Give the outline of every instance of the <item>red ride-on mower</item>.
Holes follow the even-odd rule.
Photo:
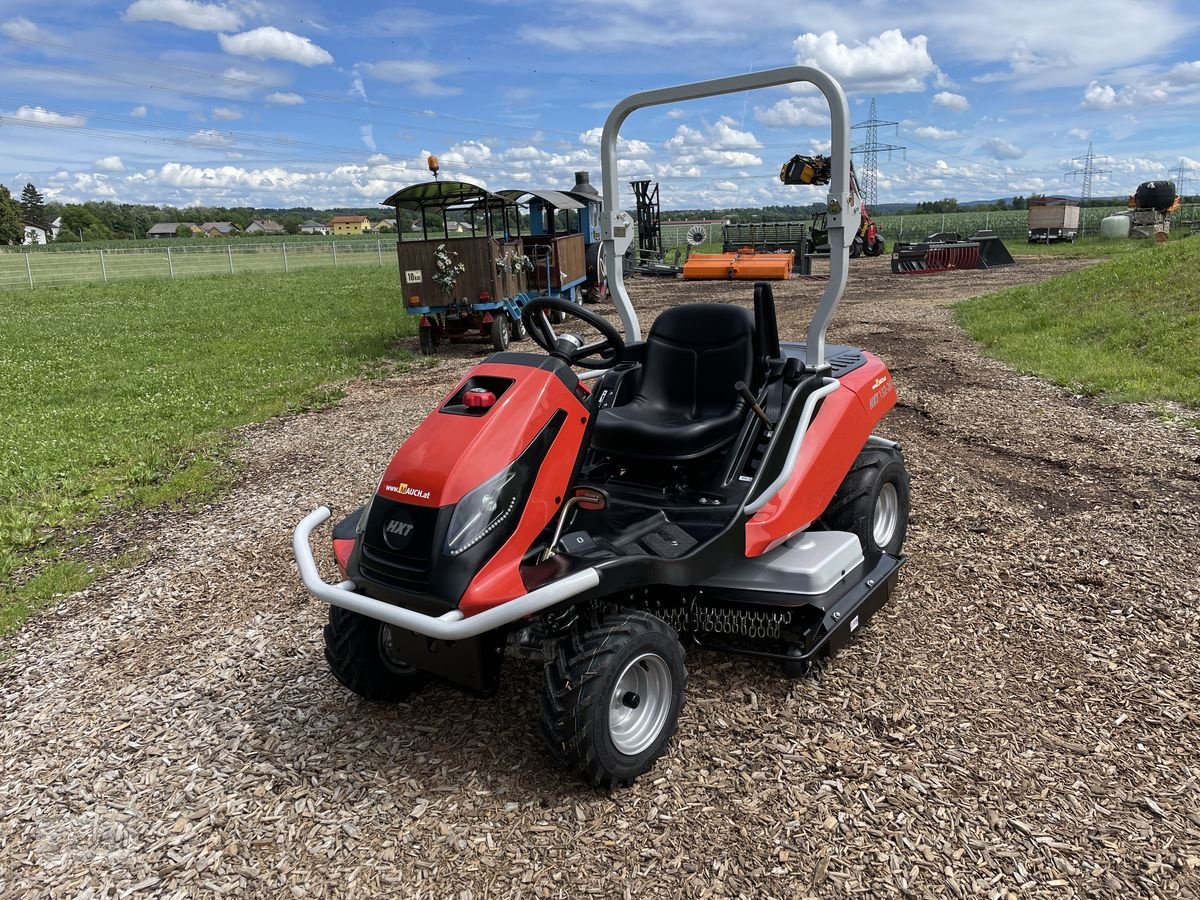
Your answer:
[[[652,767],[676,729],[686,682],[684,643],[779,662],[793,676],[843,645],[890,596],[901,565],[909,504],[909,481],[898,445],[871,433],[894,402],[893,383],[882,361],[863,350],[825,344],[825,332],[847,280],[847,249],[859,222],[859,198],[849,189],[847,104],[838,84],[814,68],[792,67],[633,95],[614,108],[603,130],[604,188],[603,237],[610,289],[625,332],[579,305],[548,297],[530,301],[522,317],[544,354],[501,352],[474,368],[425,419],[395,455],[367,503],[333,528],[333,548],[343,580],[334,586],[320,579],[310,547],[310,533],[331,514],[319,508],[297,526],[293,545],[305,587],[332,607],[325,635],[327,660],[337,680],[366,699],[403,700],[432,678],[482,696],[494,693],[506,652],[543,655],[541,728],[550,750],[594,785],[628,784]],[[799,81],[813,82],[830,101],[834,160],[830,194],[831,276],[803,344],[780,341],[770,285],[755,285],[753,311],[729,304],[688,304],[664,310],[643,342],[622,277],[620,261],[632,235],[631,218],[617,209],[616,132],[634,108]],[[554,312],[568,316],[567,326],[551,325]]]

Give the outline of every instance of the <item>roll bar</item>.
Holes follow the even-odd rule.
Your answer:
[[[602,251],[607,265],[608,286],[628,341],[641,340],[640,328],[623,279],[622,258],[633,237],[633,217],[619,208],[617,143],[620,126],[633,111],[646,107],[801,82],[812,83],[822,92],[829,106],[831,118],[831,156],[832,162],[827,221],[830,245],[830,278],[808,330],[806,358],[809,366],[815,368],[825,364],[825,334],[846,285],[849,265],[848,249],[861,221],[861,199],[851,189],[849,112],[844,92],[833,78],[821,70],[805,66],[791,66],[636,93],[617,103],[606,119],[601,138],[602,193],[601,228]]]

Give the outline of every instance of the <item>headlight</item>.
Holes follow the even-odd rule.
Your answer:
[[[476,544],[514,514],[521,493],[522,481],[518,472],[518,464],[516,462],[464,496],[455,507],[447,533],[444,552],[453,557],[458,556]]]

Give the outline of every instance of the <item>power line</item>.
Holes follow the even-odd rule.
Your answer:
[[[1176,174],[1177,193],[1181,198],[1187,196],[1184,188],[1185,182],[1189,177],[1186,173],[1194,170],[1194,167],[1185,165],[1184,157],[1181,157],[1179,163]]]
[[[862,157],[862,170],[859,174],[859,185],[863,200],[870,208],[877,204],[878,153],[884,151],[888,153],[890,160],[892,151],[907,152],[904,146],[878,143],[878,127],[883,126],[896,126],[898,131],[898,122],[877,120],[875,98],[871,99],[869,118],[864,122],[852,125],[852,129],[866,129],[866,142],[850,149],[852,153],[860,153]]]
[[[1089,142],[1088,151],[1086,155],[1074,158],[1070,161],[1078,167],[1064,174],[1064,177],[1082,176],[1080,200],[1081,209],[1086,207],[1092,195],[1092,181],[1095,176],[1111,174],[1111,170],[1102,170],[1097,168],[1097,164],[1108,161],[1107,155],[1098,155],[1093,152],[1093,144]],[[1084,234],[1083,219],[1081,216],[1080,225],[1080,236]]]

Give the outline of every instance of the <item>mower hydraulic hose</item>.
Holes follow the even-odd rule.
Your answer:
[[[354,592],[355,583],[349,579],[333,586],[321,580],[311,549],[310,537],[313,530],[330,517],[330,509],[321,506],[304,518],[294,530],[293,549],[303,584],[312,595],[325,602],[398,627],[438,640],[461,640],[477,636],[554,606],[599,584],[600,576],[594,567],[578,572],[467,618],[457,609],[435,617],[400,607]]]
[[[782,469],[776,478],[751,501],[744,506],[745,515],[752,515],[764,506],[779,492],[792,476],[797,458],[819,401],[840,388],[839,380],[832,378],[825,378],[822,386],[807,396]],[[791,404],[781,419],[781,423],[787,420]]]

